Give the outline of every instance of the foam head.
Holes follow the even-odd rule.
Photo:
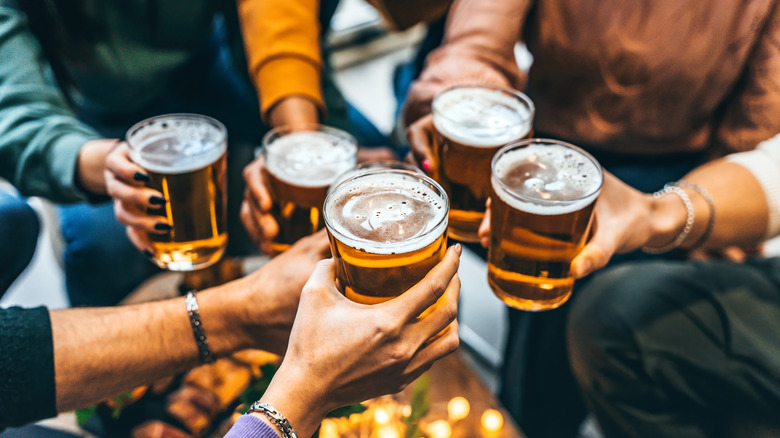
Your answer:
[[[356,160],[357,146],[351,137],[332,134],[328,132],[312,131],[299,131],[277,137],[265,145],[266,163],[267,170],[278,178],[292,185],[312,187],[328,186],[341,174],[354,167]]]
[[[530,99],[520,93],[498,88],[476,87],[456,87],[439,93],[433,100],[433,122],[439,133],[453,140],[463,144],[480,147],[496,147],[522,138],[530,131],[533,121],[534,107]]]
[[[594,201],[599,194],[603,178],[600,167],[594,159],[578,148],[573,148],[561,142],[534,141],[524,142],[524,147],[509,146],[498,153],[494,159],[493,170],[493,187],[499,197],[512,207],[526,212],[545,215],[562,214],[580,210]]]
[[[424,175],[404,170],[379,170],[362,174],[346,180],[332,189],[326,200],[324,213],[327,226],[337,239],[349,246],[374,254],[406,253],[422,248],[433,242],[445,231],[447,223],[448,201],[442,188]]]
[[[131,149],[131,159],[142,167],[152,172],[167,174],[177,174],[193,171],[207,166],[221,157],[226,149],[226,130],[222,124],[213,119],[204,116],[184,114],[173,114],[152,118],[138,123],[129,130],[126,137]]]

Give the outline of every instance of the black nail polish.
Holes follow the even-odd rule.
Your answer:
[[[166,213],[164,208],[147,208],[146,211],[148,215],[158,216],[162,216],[165,217],[165,213]]]
[[[146,174],[139,172],[135,172],[133,176],[133,179],[140,182],[148,182],[150,181],[150,177]]]
[[[147,258],[151,258],[153,257],[153,253],[149,250],[144,248],[143,253]]]
[[[166,199],[162,197],[158,196],[154,195],[156,196],[150,196],[149,201],[150,204],[157,205],[162,205],[166,203]]]
[[[172,226],[166,223],[156,223],[154,227],[156,230],[163,231],[168,231],[172,229]]]

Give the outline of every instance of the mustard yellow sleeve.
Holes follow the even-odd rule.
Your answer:
[[[250,74],[258,93],[263,119],[268,121],[268,111],[283,98],[291,96],[301,96],[312,100],[324,115],[325,109],[321,88],[322,63],[320,45],[319,0],[237,0],[239,14]]]

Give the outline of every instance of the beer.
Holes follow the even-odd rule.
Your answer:
[[[600,166],[590,155],[575,146],[552,140],[532,139],[507,146],[498,152],[493,161],[491,207],[491,232],[488,259],[488,279],[491,287],[498,297],[511,307],[532,311],[552,309],[564,303],[571,294],[574,280],[570,273],[570,263],[585,245],[591,225],[593,208],[601,187],[603,178]]]
[[[222,123],[204,116],[175,114],[153,118],[138,123],[128,131],[127,140],[130,145],[132,160],[145,169],[152,180],[146,186],[161,192],[167,203],[155,213],[166,218],[172,229],[164,234],[147,233],[152,245],[153,261],[162,268],[178,271],[186,271],[207,267],[220,259],[227,245],[226,214],[226,131]]]
[[[341,174],[355,166],[357,149],[356,142],[349,134],[337,129],[317,125],[306,131],[294,131],[284,127],[273,130],[264,138],[264,150],[269,187],[273,201],[272,214],[279,225],[279,233],[271,243],[271,249],[276,252],[284,251],[301,238],[311,234],[324,227],[321,210],[329,187]]]
[[[467,86],[448,89],[436,95],[433,102],[433,122],[436,129],[433,152],[436,170],[433,176],[444,188],[450,200],[449,235],[461,241],[478,242],[478,229],[484,215],[486,201],[490,193],[490,183],[491,161],[494,155],[503,145],[531,136],[534,106],[530,99],[521,93],[496,87],[480,86]]]
[[[415,171],[379,169],[360,174],[343,181],[332,189],[325,202],[325,218],[339,282],[346,297],[359,303],[368,304],[380,303],[398,296],[418,283],[443,257],[446,250],[446,236],[448,201],[443,189],[427,176]]]

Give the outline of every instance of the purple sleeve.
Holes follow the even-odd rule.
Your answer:
[[[224,438],[279,438],[280,436],[271,425],[252,415],[242,415],[228,432]]]

